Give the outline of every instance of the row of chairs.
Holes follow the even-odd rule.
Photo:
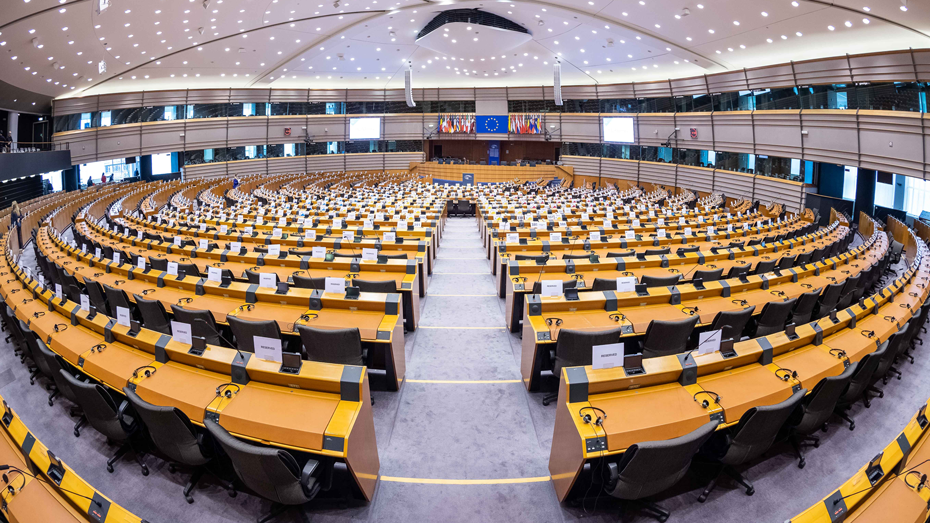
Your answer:
[[[796,298],[767,302],[755,318],[755,306],[750,306],[738,311],[722,311],[717,314],[709,327],[699,331],[696,327],[700,317],[695,314],[686,319],[675,321],[651,320],[642,339],[629,342],[638,344],[638,351],[645,359],[684,353],[696,345],[699,332],[706,331],[722,330],[722,339],[738,341],[745,337],[752,338],[765,336],[783,331],[790,325],[799,325],[820,319],[835,311],[845,309],[862,298],[867,292],[871,294],[881,284],[881,276],[890,262],[891,254],[887,251],[878,263],[847,279],[804,294]],[[567,329],[559,330],[555,347],[543,353],[542,369],[551,369],[554,376],[559,376],[563,367],[592,365],[592,346],[616,343],[622,332],[621,328],[602,331],[578,331]],[[544,397],[543,402],[546,406],[557,398],[557,392]],[[547,318],[547,323],[562,323],[558,318]],[[626,321],[621,312],[620,321]]]
[[[868,409],[873,395],[883,397],[883,391],[877,387],[879,381],[887,383],[892,375],[901,380],[901,373],[894,367],[894,363],[914,359],[910,353],[921,340],[916,337],[919,331],[927,332],[925,325],[930,309],[930,302],[920,308],[919,313],[873,352],[850,364],[840,375],[823,378],[809,391],[802,389],[776,405],[754,407],[745,412],[736,425],[717,431],[717,422],[711,422],[686,435],[670,440],[645,442],[633,445],[616,461],[607,462],[601,488],[611,496],[640,505],[660,521],[666,521],[670,512],[644,499],[673,487],[692,467],[692,463],[713,468],[709,482],[698,498],[703,503],[715,488],[720,475],[725,474],[744,487],[747,495],[754,495],[754,486],[736,468],[760,457],[778,443],[789,443],[798,460],[798,467],[803,469],[807,463],[801,448],[809,445],[817,447],[821,441],[814,434],[819,430],[826,432],[830,418],[835,415],[847,422],[851,431],[856,425],[848,416],[849,409],[861,400]]]
[[[16,318],[7,304],[1,304],[0,311],[4,331],[11,332],[6,341],[13,341],[15,352],[25,364],[29,365],[31,385],[40,375],[47,379],[48,403],[51,407],[59,395],[73,405],[69,410],[70,416],[81,416],[73,430],[75,437],[80,437],[81,429],[88,424],[113,443],[118,443],[120,448],[105,462],[108,472],[114,472],[114,466],[125,454],[132,453],[144,476],[150,473],[144,459],[150,452],[168,462],[171,473],[182,467],[192,473],[182,491],[187,503],[193,503],[192,491],[205,473],[210,472],[232,497],[236,496],[239,485],[273,502],[272,512],[258,520],[264,522],[274,518],[290,506],[301,505],[313,500],[320,491],[330,490],[333,484],[334,461],[317,456],[247,443],[234,437],[215,421],[204,420],[204,429],[197,429],[180,409],[154,405],[145,401],[129,387],[122,388],[122,396],[110,390],[51,351],[41,339],[24,323]]]
[[[192,336],[204,338],[207,344],[226,346],[248,352],[254,352],[254,336],[260,336],[282,340],[288,352],[299,353],[305,360],[347,365],[363,365],[367,359],[358,328],[334,329],[320,329],[304,325],[295,327],[301,340],[284,340],[277,321],[253,321],[227,316],[229,331],[224,332],[216,322],[210,310],[191,310],[172,304],[170,317],[161,301],[147,299],[141,295],[134,293],[132,302],[124,290],[94,281],[85,277],[82,284],[72,275],[40,253],[36,247],[36,256],[40,268],[53,283],[61,284],[66,296],[76,303],[80,303],[80,296],[85,293],[95,311],[111,317],[117,317],[117,308],[124,308],[130,311],[130,316],[147,329],[171,335],[171,319],[191,325]],[[373,281],[355,280],[355,284],[364,292],[395,292],[395,281]],[[295,276],[295,286],[307,285],[311,288],[325,288],[325,278],[306,278]]]

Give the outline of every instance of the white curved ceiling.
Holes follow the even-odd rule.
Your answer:
[[[97,0],[3,0],[0,27],[0,80],[48,96],[65,97],[112,92],[190,88],[403,88],[405,62],[411,62],[415,70],[415,87],[479,87],[551,85],[553,60],[561,59],[564,85],[658,80],[829,56],[930,46],[930,3],[909,0],[905,11],[901,0],[840,0],[831,3],[803,0],[579,0],[465,1],[381,0],[238,0],[201,0],[110,0],[110,7],[98,15]],[[477,8],[505,17],[528,28],[533,38],[504,52],[495,45],[493,30],[474,35],[455,24],[462,34],[455,44],[444,44],[445,54],[417,45],[416,35],[440,10]],[[107,73],[97,72],[100,61],[106,61]]]

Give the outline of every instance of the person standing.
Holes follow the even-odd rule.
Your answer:
[[[101,184],[106,184],[107,181],[105,173],[101,175]]]
[[[21,234],[21,227],[20,227],[23,216],[20,208],[17,201],[12,202],[11,217],[11,228],[14,228],[16,235],[17,243],[18,247],[22,247]]]

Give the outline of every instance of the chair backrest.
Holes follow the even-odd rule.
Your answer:
[[[238,349],[244,352],[254,352],[254,336],[259,336],[276,339],[281,339],[280,329],[276,321],[268,320],[253,321],[240,319],[234,316],[227,316],[227,321],[236,339],[235,342]]]
[[[775,267],[778,262],[775,260],[763,260],[758,263],[754,272],[757,275],[767,273],[772,271]]]
[[[384,293],[398,293],[396,283],[394,280],[377,281],[356,279],[353,280],[354,286],[358,286],[361,292]]]
[[[619,474],[616,482],[605,486],[608,494],[621,499],[634,500],[654,495],[669,488],[678,482],[686,473],[693,457],[700,448],[713,434],[718,426],[717,422],[709,422],[692,432],[677,438],[639,443],[629,447],[618,464]]]
[[[739,341],[743,333],[755,310],[755,306],[751,306],[739,311],[721,311],[715,317],[712,323],[710,330],[717,330],[722,329],[722,339],[732,339],[735,341]]]
[[[562,284],[563,289],[572,289],[576,288],[577,280],[572,279],[572,280],[563,281]],[[542,291],[542,285],[541,281],[535,281],[533,287],[532,294],[540,294]]]
[[[601,331],[582,331],[563,329],[559,331],[555,352],[555,364],[553,372],[558,376],[563,367],[592,365],[592,346],[612,344],[618,342],[622,330],[619,328]]]
[[[797,297],[786,301],[771,301],[766,303],[763,308],[757,321],[757,326],[754,335],[755,337],[766,336],[770,334],[784,330],[789,316],[797,301]]]
[[[694,315],[686,319],[675,321],[652,320],[648,325],[643,342],[643,358],[649,358],[681,353],[687,349],[687,343],[699,319],[699,315]]]
[[[872,378],[873,382],[880,378],[884,377],[893,364],[895,359],[901,352],[907,348],[908,335],[910,327],[910,320],[903,325],[900,330],[892,334],[886,342],[887,346],[881,358]]]
[[[647,256],[667,255],[671,252],[669,247],[664,248],[654,249],[647,249],[644,254]]]
[[[142,317],[143,326],[147,329],[153,330],[165,334],[171,335],[170,323],[163,305],[159,300],[148,300],[137,294],[134,294],[134,299]]]
[[[789,323],[794,323],[797,325],[810,322],[813,312],[822,292],[818,289],[801,295],[797,300],[794,308],[791,312]]]
[[[260,278],[259,273],[251,270],[246,270],[245,272],[246,278],[247,276],[248,283],[252,284],[256,284],[256,285],[260,283]]]
[[[823,291],[818,302],[818,311],[816,315],[816,320],[829,314],[831,310],[835,308],[841,296],[845,282],[839,282],[827,286]]]
[[[221,345],[219,330],[217,326],[212,312],[208,310],[192,310],[184,309],[172,303],[171,308],[175,321],[190,324],[192,336],[202,337],[206,339],[206,343],[214,345]]]
[[[582,253],[583,254],[566,254],[562,256],[562,259],[588,259],[590,256],[590,254],[586,254]]]
[[[721,279],[723,272],[722,268],[711,270],[698,270],[694,272],[691,276],[692,280],[701,279],[705,282],[714,281]]]
[[[872,382],[872,378],[879,364],[881,359],[885,354],[883,348],[887,348],[887,343],[875,351],[866,355],[859,361],[855,371],[846,389],[838,402],[844,404],[849,404],[854,402],[859,399],[865,390]]]
[[[320,329],[298,324],[298,330],[307,360],[320,362],[347,365],[364,365],[363,353],[360,334],[358,328],[338,329]]]
[[[105,315],[112,316],[109,311],[106,298],[105,298],[103,289],[100,283],[84,277],[85,286],[90,302],[97,310],[96,311]]]
[[[837,308],[841,310],[850,306],[854,297],[862,275],[855,275],[857,276],[850,277],[846,280],[843,291],[842,296],[837,303]]]
[[[108,438],[118,441],[123,441],[129,436],[121,425],[117,413],[117,406],[112,398],[103,386],[95,382],[86,382],[80,381],[62,369],[59,373],[65,378],[74,394],[78,404],[83,411],[88,421],[96,430]]]
[[[150,256],[148,259],[150,264],[153,269],[161,271],[167,271],[167,265],[168,261],[167,258],[163,258],[153,257]]]
[[[617,290],[617,280],[615,279],[595,278],[590,290],[594,291]]]
[[[607,258],[628,257],[632,257],[636,255],[636,251],[631,250],[623,252],[608,252],[606,256]]]
[[[736,278],[742,275],[748,275],[751,270],[751,264],[746,264],[744,265],[740,265],[732,266],[729,270],[727,274],[727,278]]]
[[[681,277],[681,274],[673,274],[669,276],[661,276],[643,275],[639,283],[644,284],[648,287],[664,287],[677,285]]]
[[[516,261],[527,260],[531,260],[539,262],[542,261],[546,261],[549,259],[549,255],[525,255],[517,254],[513,257]]]
[[[255,446],[236,439],[217,423],[211,420],[205,420],[204,424],[206,428],[228,456],[238,477],[250,490],[271,501],[288,505],[298,505],[306,502],[310,499],[304,492],[299,481],[301,472],[295,458],[286,451],[269,447]]]
[[[720,461],[727,465],[736,465],[744,463],[757,457],[770,448],[774,441],[779,431],[804,398],[808,389],[800,389],[787,399],[774,405],[754,407],[744,413],[733,433],[728,449]]]
[[[778,260],[777,268],[781,270],[788,269],[794,266],[797,256],[784,256]]]
[[[124,290],[115,288],[105,284],[103,286],[109,308],[112,313],[111,316],[116,317],[117,315],[117,307],[122,307],[132,311],[132,306],[125,291]]]
[[[802,434],[808,434],[823,426],[832,414],[841,395],[848,385],[855,371],[856,364],[852,364],[837,376],[831,376],[821,379],[814,387],[802,404],[802,416],[794,428],[798,432]]]
[[[184,276],[195,276],[199,277],[201,274],[197,265],[193,263],[178,263],[178,270],[179,274],[183,272]]]
[[[161,453],[173,461],[192,466],[197,466],[207,463],[210,459],[203,451],[199,445],[195,430],[189,419],[182,411],[175,407],[157,406],[147,402],[137,395],[135,391],[125,386],[123,392],[133,407],[135,412],[147,428],[152,441]]]
[[[798,255],[795,261],[795,265],[800,267],[810,262],[813,252],[814,251],[803,253]]]
[[[298,288],[311,289],[325,290],[325,277],[319,277],[319,278],[294,275],[292,277],[294,282],[294,286]]]

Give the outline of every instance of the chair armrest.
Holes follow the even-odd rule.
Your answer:
[[[132,424],[126,423],[125,418],[127,411],[131,408],[130,404],[128,400],[123,400],[120,405],[117,412],[117,417],[120,424],[123,430],[128,433],[134,431],[136,424],[134,420]]]
[[[312,478],[313,475],[316,471],[319,466],[319,461],[313,459],[309,459],[303,468],[301,472],[300,483],[305,486],[307,486]]]

